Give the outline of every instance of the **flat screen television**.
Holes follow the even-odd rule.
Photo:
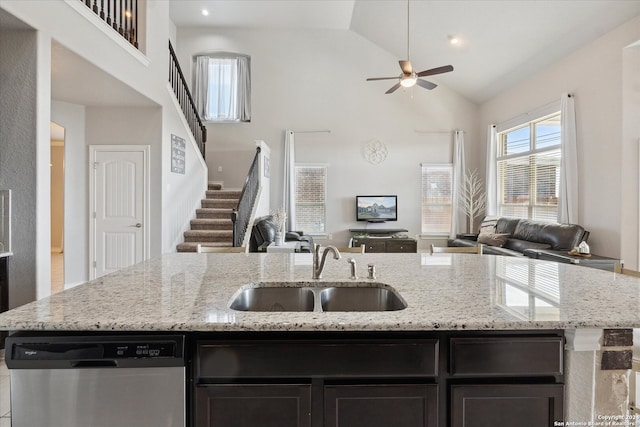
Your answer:
[[[397,195],[358,195],[356,198],[356,217],[357,221],[379,222],[392,221],[397,221]]]

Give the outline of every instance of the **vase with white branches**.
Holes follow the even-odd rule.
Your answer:
[[[459,206],[468,219],[469,232],[473,232],[475,219],[484,213],[486,205],[486,195],[483,190],[482,183],[479,178],[476,170],[467,169],[464,176],[464,180],[460,183],[459,190]]]
[[[273,221],[276,226],[276,236],[275,245],[278,246],[282,245],[284,241],[284,231],[287,215],[284,209],[279,209],[271,213]]]

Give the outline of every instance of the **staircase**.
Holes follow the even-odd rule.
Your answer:
[[[191,230],[184,232],[184,243],[177,244],[177,252],[195,252],[198,243],[206,246],[227,247],[232,247],[233,229],[231,218],[232,210],[237,207],[239,198],[241,194],[241,190],[226,190],[222,189],[222,185],[218,183],[209,183],[206,193],[206,199],[201,200],[201,208],[196,210],[196,219],[191,220]]]

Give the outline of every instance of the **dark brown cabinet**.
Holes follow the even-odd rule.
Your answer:
[[[553,426],[555,421],[563,421],[563,404],[564,386],[562,382],[564,371],[563,352],[564,338],[560,335],[498,336],[454,337],[450,339],[449,360],[449,375],[460,382],[451,386],[449,399],[451,403],[451,427],[489,427],[505,425],[515,425],[519,427],[542,427]]]
[[[489,385],[454,385],[451,389],[451,427],[490,427],[511,425],[521,427],[544,427],[553,426],[555,421],[563,421],[563,400],[564,386],[560,384],[550,384],[546,385],[536,384],[525,385],[521,384]]]
[[[282,385],[276,384],[260,385],[225,384],[223,385],[209,385],[196,388],[196,425],[212,427],[245,427],[250,426],[273,427],[309,427],[311,423],[311,385]]]
[[[405,238],[395,238],[387,237],[383,238],[379,237],[371,238],[363,237],[353,238],[352,246],[358,246],[365,245],[365,253],[413,253],[417,252],[417,242],[415,239]]]
[[[438,373],[439,340],[435,338],[393,339],[360,339],[351,337],[344,339],[272,339],[203,341],[196,345],[194,389],[195,398],[194,417],[196,427],[312,426],[317,427],[361,427],[438,427],[438,386],[434,383]]]
[[[359,427],[363,426],[372,427],[383,426],[406,427],[437,427],[437,385],[393,385],[385,384],[383,385],[345,385],[325,386],[324,393],[325,406],[324,427]]]
[[[233,340],[222,334],[216,340],[207,335],[196,341],[193,369],[193,426],[200,427],[304,426],[309,427],[492,427],[506,425],[522,427],[547,427],[563,420],[564,372],[563,348],[564,338],[562,331],[490,331],[444,331],[417,333],[283,333],[239,335]]]

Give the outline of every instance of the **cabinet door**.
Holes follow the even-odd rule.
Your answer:
[[[389,427],[435,427],[437,423],[437,385],[343,385],[325,386],[324,396],[325,400],[325,427]]]
[[[514,385],[454,385],[451,389],[452,396],[451,405],[451,427],[486,427],[507,426],[530,427],[544,427],[553,426],[555,421],[563,421],[563,385]]]
[[[311,389],[310,385],[217,385],[197,386],[196,392],[195,426],[200,427],[296,427],[307,427],[311,426],[310,403]]]

